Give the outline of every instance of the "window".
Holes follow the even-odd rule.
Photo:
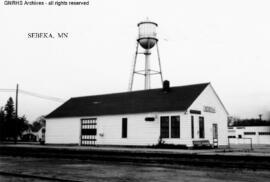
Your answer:
[[[122,118],[122,138],[127,138],[127,118]]]
[[[160,134],[161,138],[180,138],[180,116],[170,116],[172,117],[166,116],[161,116],[160,119]]]
[[[191,116],[191,137],[193,140],[194,136],[194,116]]]
[[[169,117],[167,116],[162,116],[160,120],[161,124],[161,138],[169,138]]]
[[[153,117],[147,117],[146,116],[145,121],[149,121],[150,122],[155,121],[155,118]]]
[[[256,135],[256,132],[244,132],[244,135]]]
[[[199,117],[199,138],[204,138],[205,137],[204,126],[204,117]]]
[[[180,116],[171,116],[171,138],[180,138]]]
[[[259,132],[259,135],[270,135],[270,132]]]

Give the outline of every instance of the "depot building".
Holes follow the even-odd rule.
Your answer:
[[[169,87],[169,82],[165,82],[163,88],[101,95],[89,96],[72,98],[46,116],[46,127],[45,144],[73,144],[85,146],[94,145],[141,146],[151,146],[156,145],[161,141],[166,144],[182,145],[190,147],[201,141],[206,142],[214,146],[226,146],[228,142],[227,118],[228,114],[224,106],[210,83],[206,83],[174,87]]]

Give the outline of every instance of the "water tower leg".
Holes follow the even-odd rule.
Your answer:
[[[145,53],[145,90],[148,89],[150,89],[150,54],[151,54],[149,49],[146,49],[144,55]]]
[[[136,42],[136,49],[134,57],[134,62],[133,60],[131,75],[130,79],[129,86],[128,90],[131,91],[132,91],[133,81],[134,81],[134,77],[136,66],[137,57],[138,53],[138,48],[139,44],[140,43]]]

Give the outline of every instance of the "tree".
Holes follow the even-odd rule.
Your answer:
[[[234,121],[234,122],[232,126],[270,126],[270,121],[258,119],[257,118],[255,119],[245,119],[239,120],[241,119]]]
[[[34,132],[36,132],[40,130],[42,126],[40,122],[36,121],[34,121],[31,127],[31,130]]]
[[[17,117],[15,113],[14,104],[13,99],[10,97],[7,102],[5,106],[5,123],[6,137],[13,137],[15,144],[17,141],[18,136],[21,136],[22,132],[27,129],[28,129],[28,122],[24,116],[22,117]]]
[[[17,117],[15,113],[14,104],[13,99],[10,97],[7,102],[4,108],[0,108],[0,139],[3,140],[4,140],[8,138],[13,138],[15,143],[17,142],[18,135],[19,136],[21,136],[22,132],[28,129],[29,127],[28,121],[26,120],[25,116],[21,117]]]
[[[12,97],[10,97],[7,102],[5,106],[6,115],[6,119],[10,120],[15,118],[16,117],[15,114],[14,103]]]
[[[31,127],[31,129],[33,132],[37,132],[38,131],[43,127],[45,126],[45,120],[44,116],[41,116],[37,118],[33,123]]]
[[[15,114],[14,103],[12,97],[10,97],[7,102],[5,106],[5,125],[6,137],[11,138],[13,138],[15,143],[17,142],[17,122]]]
[[[16,118],[17,131],[16,135],[21,137],[22,132],[29,129],[29,124],[25,116],[21,117]]]
[[[0,141],[4,140],[5,136],[5,113],[3,107],[1,107],[0,110]]]

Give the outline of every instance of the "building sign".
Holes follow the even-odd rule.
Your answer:
[[[216,113],[216,111],[214,107],[208,106],[204,106],[203,110],[205,111],[203,112]]]

